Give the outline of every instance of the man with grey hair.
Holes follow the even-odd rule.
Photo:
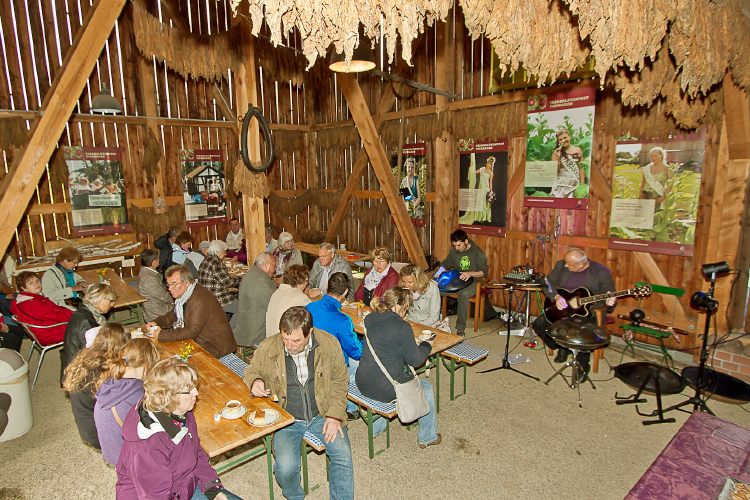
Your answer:
[[[274,256],[267,252],[263,252],[256,259],[241,282],[239,288],[237,323],[234,331],[237,344],[241,346],[251,346],[259,344],[266,336],[266,313],[271,297],[276,290],[276,286],[272,277],[275,272],[276,263]]]
[[[217,300],[207,289],[195,281],[189,269],[183,265],[173,265],[165,271],[168,289],[175,300],[175,309],[146,324],[147,330],[154,326],[160,327],[154,331],[154,339],[163,342],[172,342],[192,339],[217,359],[234,352],[237,348],[226,314]]]
[[[564,259],[557,262],[554,269],[547,277],[548,286],[544,290],[544,294],[551,300],[555,302],[555,306],[559,311],[568,308],[567,300],[559,293],[571,292],[582,287],[587,289],[591,295],[598,295],[616,291],[610,270],[602,264],[589,260],[585,252],[578,248],[572,248],[565,255]],[[558,345],[547,333],[550,323],[543,314],[531,324],[535,332],[549,349],[559,349],[554,361],[559,364],[566,361],[571,351]],[[576,358],[584,371],[579,374],[579,382],[584,382],[590,368],[589,360],[590,352],[579,352]],[[614,309],[617,299],[609,296],[605,301],[595,302],[590,309],[606,306],[610,312]]]
[[[323,294],[327,294],[327,286],[329,277],[338,272],[344,273],[347,277],[350,284],[354,283],[350,264],[346,259],[336,253],[335,246],[328,242],[320,243],[318,253],[319,259],[314,262],[309,279],[309,285],[311,289],[319,289]],[[354,300],[355,286],[350,286],[349,291],[346,297],[349,300]]]
[[[213,294],[219,302],[225,312],[232,315],[230,322],[232,329],[236,327],[238,308],[238,302],[235,294],[238,290],[240,278],[234,278],[229,275],[227,268],[223,261],[227,254],[227,244],[221,240],[215,240],[210,243],[206,257],[201,263],[198,272],[198,282]]]

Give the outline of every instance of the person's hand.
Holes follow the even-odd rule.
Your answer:
[[[339,421],[330,417],[326,417],[325,422],[322,429],[325,443],[332,443],[335,441],[337,433],[343,438],[344,436],[343,430]]]
[[[616,297],[608,297],[605,302],[608,307],[612,307],[616,305],[617,299]]]
[[[462,281],[466,281],[472,278],[472,276],[467,272],[464,272],[460,273],[459,277]]]
[[[555,298],[556,306],[558,310],[562,310],[568,307],[567,301],[561,296],[556,294]]]
[[[3,323],[0,323],[0,332],[5,333],[9,332],[9,328],[7,324]]]
[[[228,500],[228,498],[224,492],[222,491],[221,491],[213,498],[216,500]]]
[[[430,344],[431,348],[434,348],[435,339],[434,338],[432,339],[428,339],[423,342],[428,342],[426,343]]]
[[[229,286],[228,291],[233,292],[239,292],[239,289],[235,287],[230,287]]]
[[[7,294],[6,293],[5,298],[11,300],[15,298],[15,294]]]
[[[155,326],[153,330],[150,329],[148,330],[150,334],[155,341],[158,341],[159,335],[162,330],[159,326]]]
[[[85,282],[81,282],[70,288],[72,291],[77,292],[84,292],[88,285]]]
[[[318,289],[307,289],[307,294],[309,298],[314,299],[318,297],[323,295],[322,290]]]
[[[146,329],[150,329],[155,326],[159,326],[154,322],[153,321],[145,324],[144,326]]]
[[[270,389],[266,389],[265,382],[261,379],[256,379],[253,383],[251,387],[251,391],[250,391],[253,396],[260,397],[268,397],[270,393]]]
[[[237,257],[236,255],[231,258],[231,262],[238,262],[238,255]]]

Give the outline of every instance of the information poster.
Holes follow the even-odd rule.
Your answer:
[[[68,187],[72,211],[72,218],[74,233],[76,237],[126,232],[130,232],[123,181],[120,148],[84,147],[65,146],[62,151],[69,170]]]
[[[425,197],[427,190],[427,180],[428,170],[425,143],[403,144],[401,175],[400,181],[398,175],[398,148],[394,147],[391,152],[391,163],[393,174],[396,179],[400,197],[401,197],[414,226],[422,227],[426,226],[425,215]]]
[[[182,171],[182,184],[186,217],[188,227],[192,227],[223,224],[227,224],[226,185],[226,180],[224,168],[224,156],[222,151],[214,150],[180,150],[180,156]]]
[[[701,180],[705,151],[705,129],[697,134],[681,135],[665,141],[619,141],[616,147],[616,157],[613,181],[613,197],[610,222],[609,248],[675,255],[692,256]]]
[[[460,169],[459,192],[459,227],[470,233],[503,236],[505,232],[507,211],[508,138],[493,141],[476,142],[470,139],[462,139],[458,141]]]
[[[575,209],[588,209],[591,147],[594,121],[595,87],[574,89],[553,94],[542,94],[530,97],[528,101],[527,124],[527,153],[525,169],[524,194],[524,206],[533,207]]]

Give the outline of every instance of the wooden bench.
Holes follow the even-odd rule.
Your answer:
[[[313,433],[308,430],[304,433],[301,449],[301,459],[303,483],[303,488],[306,495],[318,488],[317,484],[311,488],[309,487],[307,455],[309,451],[314,451],[317,453],[325,453],[325,443],[316,437]],[[329,480],[330,466],[330,459],[326,454],[326,479]]]
[[[349,385],[348,395],[348,399],[358,405],[358,410],[363,421],[367,424],[368,432],[369,459],[373,459],[375,454],[381,454],[385,449],[374,452],[373,422],[381,418],[386,418],[386,449],[390,447],[390,420],[397,416],[397,410],[395,402],[383,403],[366,397],[362,395],[357,387],[355,382],[351,381]]]
[[[467,393],[467,366],[472,365],[486,358],[490,354],[488,350],[476,348],[465,344],[459,344],[442,352],[441,355],[443,364],[450,373],[450,400],[452,401],[460,395],[454,397],[454,376],[456,370],[463,368],[463,391],[462,395]]]

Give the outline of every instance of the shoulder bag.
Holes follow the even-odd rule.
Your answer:
[[[425,398],[422,385],[413,367],[409,366],[414,375],[413,379],[405,383],[398,383],[391,377],[379,359],[370,342],[367,334],[365,334],[365,338],[372,354],[377,364],[387,379],[393,384],[396,395],[396,403],[399,420],[404,423],[410,423],[428,414],[430,410]]]

